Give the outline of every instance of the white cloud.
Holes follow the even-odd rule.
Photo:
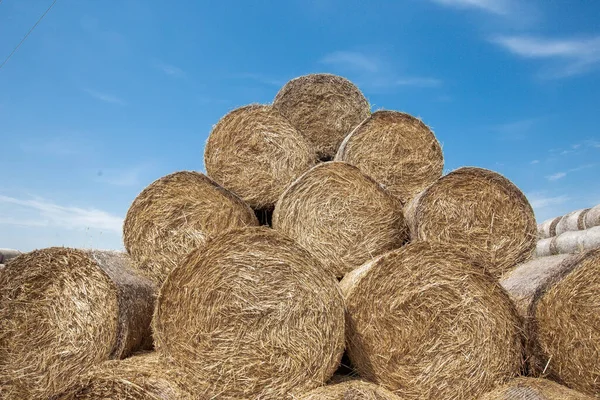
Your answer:
[[[15,225],[35,227],[46,226],[67,229],[96,229],[120,233],[122,228],[123,219],[104,211],[92,208],[83,208],[68,206],[61,206],[43,199],[20,199],[8,196],[0,195],[0,203],[5,204],[1,207],[0,218],[0,223],[11,225]]]
[[[600,66],[600,36],[583,39],[553,39],[540,37],[522,36],[499,36],[491,40],[513,54],[524,58],[549,60],[554,61],[558,64],[542,74],[542,77],[549,78],[560,78],[585,73]]]
[[[159,69],[167,75],[180,78],[185,77],[185,72],[180,68],[176,66],[168,64],[159,63],[157,66]]]
[[[379,63],[377,59],[359,52],[345,51],[337,51],[327,55],[320,60],[321,63],[329,65],[338,66],[359,71],[367,72],[371,72],[371,73],[379,71],[380,67]]]
[[[530,163],[531,165],[538,164],[540,161],[536,159],[537,160],[532,160]]]
[[[556,173],[545,177],[550,181],[555,181],[565,177],[568,174],[565,172],[560,172]]]
[[[540,209],[560,205],[565,203],[571,199],[567,196],[563,195],[559,196],[547,196],[542,193],[536,192],[535,193],[531,193],[527,195],[527,197],[531,205],[535,209]]]
[[[510,5],[508,0],[431,0],[434,2],[442,5],[459,8],[473,8],[482,10],[488,12],[501,15],[506,15],[509,11]]]
[[[115,96],[108,94],[88,89],[83,90],[94,98],[101,101],[108,103],[120,105],[126,105],[126,103],[121,99]]]

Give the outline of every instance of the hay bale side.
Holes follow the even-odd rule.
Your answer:
[[[298,400],[402,400],[398,396],[382,387],[372,383],[358,380],[352,380],[315,389],[303,395],[298,397]]]
[[[230,112],[217,123],[211,132],[205,147],[204,160],[208,175],[223,187],[233,192],[255,209],[272,209],[279,196],[296,178],[316,164],[317,160],[316,153],[310,142],[303,136],[273,107],[264,105],[249,105]]]
[[[139,270],[160,286],[170,271],[191,251],[204,245],[209,238],[231,229],[259,224],[251,208],[236,196],[201,173],[188,171],[181,171],[162,177],[148,186],[136,197],[128,211],[124,222],[123,233],[125,247]]]
[[[80,400],[109,399],[132,400],[148,400],[152,399],[171,400],[189,400],[202,398],[200,396],[192,395],[187,383],[176,370],[172,370],[164,363],[160,361],[156,353],[147,353],[122,360],[107,361],[99,365],[83,376],[71,387],[59,396],[55,400]]]
[[[554,382],[545,379],[527,378],[517,378],[504,385],[497,388],[480,398],[480,400],[593,400],[593,397],[583,394]]]
[[[473,259],[486,266],[491,274],[498,277],[531,257],[535,248],[537,227],[532,207],[522,192],[511,182],[500,174],[480,168],[463,167],[448,174],[426,189],[406,207],[412,240],[421,240],[451,244],[459,248]]]
[[[0,398],[48,398],[69,386],[79,375],[101,361],[126,357],[137,349],[150,348],[152,344],[150,326],[154,306],[155,287],[150,281],[137,275],[130,267],[128,257],[123,253],[100,251],[88,251],[64,248],[49,248],[21,255],[11,261],[0,275]]]
[[[558,216],[560,217],[555,217],[547,220],[538,225],[538,238],[543,239],[550,238],[556,236],[556,225],[561,221],[562,216]]]
[[[318,165],[303,175],[283,193],[276,206],[273,216],[273,228],[289,236],[313,254],[328,270],[332,271],[339,277],[380,254],[401,246],[408,239],[408,231],[404,221],[401,202],[369,177],[363,174],[358,168],[342,162],[326,162]]]
[[[584,230],[578,231],[568,231],[552,238],[539,240],[536,247],[536,257],[542,257],[559,254],[568,254],[579,253],[598,248],[600,248],[600,226]]]
[[[357,125],[370,115],[370,105],[359,89],[350,81],[342,77],[328,74],[312,74],[292,79],[277,94],[274,100],[273,105],[302,134],[315,146],[319,158],[323,160],[331,160],[335,155],[341,142]]]
[[[365,120],[344,139],[337,153],[335,160],[344,161],[359,168],[362,172],[376,180],[405,204],[411,199],[442,176],[444,162],[441,147],[434,134],[421,120],[405,113],[394,111],[377,111]]]
[[[563,233],[571,231],[576,231],[584,229],[584,220],[585,216],[589,211],[591,209],[581,209],[579,210],[573,211],[563,216],[559,221],[556,226],[556,235],[560,235]]]
[[[557,254],[553,253],[553,249],[554,237],[549,238],[541,239],[537,241],[534,255],[534,259],[535,258],[545,257]]]
[[[212,240],[202,249],[194,251],[169,276],[162,287],[158,298],[153,324],[157,351],[169,362],[195,376],[200,381],[209,383],[208,393],[222,399],[258,398],[265,399],[287,399],[292,391],[304,392],[325,384],[336,370],[344,349],[344,303],[334,275],[325,271],[318,261],[293,241],[270,228],[255,227],[230,231]]]
[[[380,384],[405,399],[474,399],[520,373],[522,366],[522,334],[519,317],[507,295],[494,278],[454,247],[424,242],[415,242],[388,253],[346,275],[341,284],[346,301],[347,311],[346,333],[348,353],[353,364],[362,378]]]
[[[600,248],[582,254],[541,258],[522,265],[503,278],[502,284],[517,304],[520,311],[524,318],[528,338],[527,351],[530,372],[535,376],[547,376],[567,386],[585,393],[592,394],[600,392],[600,366],[597,361],[600,357],[600,315],[597,311],[600,300]]]
[[[584,217],[584,229],[588,229],[593,227],[600,226],[600,205],[597,205],[589,210]]]

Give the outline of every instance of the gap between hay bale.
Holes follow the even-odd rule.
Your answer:
[[[282,115],[290,121],[292,125],[312,143],[316,150],[318,158],[325,161],[333,159],[341,142],[357,125],[370,115],[370,105],[359,89],[350,81],[339,76],[328,74],[311,74],[293,79],[284,85],[274,99],[273,106],[280,111]]]
[[[520,266],[503,278],[501,283],[510,295],[524,319],[528,339],[526,348],[529,370],[535,376],[547,376],[572,388],[592,395],[600,391],[600,368],[598,361],[600,354],[600,317],[597,311],[600,301],[600,248],[576,255],[561,255],[536,259]]]
[[[150,348],[152,344],[150,326],[156,287],[148,280],[134,273],[125,254],[116,252],[80,250],[64,248],[49,248],[21,255],[12,260],[0,275],[0,398],[48,398],[60,392],[82,373],[101,361],[125,357],[138,349]]]
[[[518,315],[507,295],[494,278],[454,247],[436,243],[416,242],[385,254],[346,275],[341,283],[347,306],[346,333],[348,354],[361,378],[382,385],[404,399],[472,399],[520,374],[522,366],[522,332]]]
[[[527,378],[517,378],[504,385],[497,388],[480,398],[480,400],[593,400],[593,397],[583,394],[554,382],[545,379]]]
[[[255,209],[272,209],[279,196],[297,177],[316,164],[317,160],[316,152],[311,143],[290,124],[275,108],[265,105],[249,105],[232,111],[223,117],[214,127],[210,134],[205,147],[204,160],[208,175],[223,187],[233,192]]]
[[[375,384],[359,380],[351,380],[315,389],[303,395],[296,397],[299,400],[401,400],[402,398],[382,387]]]
[[[405,113],[394,111],[385,111],[381,110],[374,113],[353,130],[343,141],[335,157],[335,161],[344,161],[359,168],[362,172],[371,177],[382,185],[405,204],[411,199],[442,176],[444,162],[441,147],[434,134],[421,120]]]
[[[204,247],[191,253],[182,264],[172,271],[162,287],[158,298],[153,324],[157,352],[169,362],[209,384],[208,393],[223,399],[259,398],[264,399],[286,399],[295,391],[303,392],[325,384],[336,370],[344,349],[344,303],[334,275],[326,271],[315,258],[293,241],[274,230],[264,227],[249,227],[228,232],[213,239]]]

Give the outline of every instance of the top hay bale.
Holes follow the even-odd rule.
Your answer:
[[[272,229],[264,227],[251,227],[231,231],[214,238],[206,246],[191,253],[182,264],[172,271],[162,287],[158,298],[153,324],[156,349],[169,362],[193,375],[198,381],[207,384],[206,393],[210,398],[229,399],[286,399],[294,392],[302,393],[324,384],[332,376],[338,365],[344,349],[344,302],[333,274],[326,272],[316,259],[290,239]]]
[[[352,164],[384,186],[405,204],[413,197],[441,177],[444,163],[441,147],[434,134],[422,121],[408,114],[395,111],[377,111],[365,120],[350,133],[341,144],[335,159]]]
[[[588,213],[590,209],[582,209],[573,211],[561,217],[555,228],[555,234],[560,235],[563,233],[571,231],[576,231],[585,229],[584,219],[586,214]]]
[[[480,398],[480,400],[593,400],[593,398],[546,379],[526,378],[517,378],[504,385],[497,388]]]
[[[560,216],[546,220],[540,224],[538,224],[538,238],[543,239],[550,238],[556,236],[556,226],[560,221],[562,217]]]
[[[600,306],[600,248],[580,255],[561,255],[539,258],[521,265],[502,278],[501,284],[507,290],[525,321],[528,340],[526,349],[530,372],[535,376],[547,376],[569,387],[591,395],[597,395],[600,391],[600,317],[598,310]]]
[[[277,94],[272,105],[279,110],[315,147],[319,158],[324,161],[333,159],[342,140],[361,122],[370,115],[370,105],[359,89],[347,79],[338,76],[327,74],[312,74],[292,79]]]
[[[129,261],[125,254],[113,252],[87,251],[63,248],[49,248],[21,255],[11,261],[0,275],[0,399],[47,399],[61,392],[73,382],[78,376],[104,360],[123,358],[138,349],[148,348],[152,345],[150,323],[152,317],[155,289],[150,281],[139,276],[129,269]]]
[[[272,209],[279,196],[297,177],[317,163],[316,152],[310,142],[303,136],[273,107],[262,105],[249,105],[230,112],[215,125],[207,141],[204,157],[206,169],[209,176],[225,188],[231,190],[255,209]]]
[[[372,383],[358,380],[353,380],[315,389],[299,397],[298,400],[403,400],[399,397],[382,387]]]
[[[123,229],[124,243],[136,266],[157,283],[161,284],[172,269],[191,251],[202,245],[213,236],[231,229],[251,225],[258,225],[258,221],[252,210],[242,200],[201,173],[186,171],[182,171],[168,175],[157,180],[144,189],[136,198],[127,212]]]
[[[273,228],[286,234],[312,253],[327,269],[339,277],[380,254],[399,247],[408,239],[408,233],[403,216],[401,202],[369,177],[363,174],[358,168],[342,162],[325,162],[314,167],[303,175],[284,192],[277,204],[273,216]]]
[[[490,273],[499,278],[503,273],[531,257],[536,245],[536,222],[532,208],[525,196],[514,184],[500,174],[480,168],[463,167],[448,174],[426,189],[413,200],[406,209],[406,215],[411,231],[411,238],[415,239],[452,244],[459,248],[473,259],[488,267]]]
[[[593,227],[600,226],[600,205],[598,205],[588,210],[584,218],[584,229],[588,229]]]

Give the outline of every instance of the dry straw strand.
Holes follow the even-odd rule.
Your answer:
[[[277,204],[273,216],[273,227],[292,238],[308,250],[328,269],[340,277],[378,255],[403,245],[409,237],[403,216],[401,201],[383,189],[379,184],[355,167],[343,162],[328,162],[317,165],[303,175],[284,192]]]
[[[470,167],[463,167],[444,176],[416,197],[406,208],[406,213],[413,240],[423,240],[451,244],[459,248],[472,258],[487,266],[491,274],[498,277],[518,264],[528,260],[535,250],[537,228],[533,210],[524,194],[511,182],[500,174],[485,169]]]
[[[350,81],[339,76],[328,74],[312,74],[296,78],[290,81],[277,93],[273,104],[291,123],[302,134],[315,146],[319,158],[323,160],[331,160],[335,155],[341,142],[357,125],[370,115],[370,105],[359,89]]]
[[[339,161],[344,161],[355,166],[384,186],[394,195],[401,199],[404,204],[442,176],[444,162],[441,147],[434,134],[421,120],[405,113],[394,111],[376,111],[352,131],[342,142],[335,159]]]
[[[129,209],[124,222],[123,233],[125,247],[132,258],[136,267],[160,285],[172,269],[191,251],[203,245],[211,237],[228,230],[246,226],[258,225],[258,221],[249,206],[229,191],[221,187],[212,180],[201,173],[188,171],[182,171],[168,175],[157,180],[144,189],[136,198]]]
[[[202,249],[192,252],[181,265],[174,269],[163,285],[158,298],[153,324],[157,351],[173,364],[187,370],[200,380],[209,383],[208,393],[223,399],[284,399],[294,391],[306,391],[322,385],[332,376],[338,365],[344,349],[344,304],[339,288],[333,274],[326,272],[316,259],[290,239],[272,229],[264,227],[249,227],[228,232],[213,239]]]
[[[568,388],[550,380],[533,378],[517,378],[504,385],[497,388],[480,398],[480,400],[594,400],[589,396]]]
[[[405,399],[473,399],[519,374],[522,367],[522,332],[518,315],[507,295],[493,278],[454,247],[424,242],[415,242],[388,253],[346,275],[341,284],[347,307],[347,351],[353,364],[362,378],[380,384]]]
[[[311,143],[294,128],[275,108],[265,105],[249,105],[230,112],[217,123],[211,132],[205,148],[204,160],[208,175],[218,183],[233,192],[255,209],[272,209],[276,201],[287,186],[317,162],[316,153]]]
[[[401,398],[384,388],[375,384],[358,380],[352,380],[315,389],[303,395],[298,397],[298,400],[401,400]]]
[[[125,357],[137,349],[149,348],[151,344],[150,322],[152,315],[155,292],[155,287],[150,281],[135,274],[129,267],[129,260],[124,254],[115,252],[87,251],[64,248],[49,248],[21,255],[11,261],[0,276],[0,398],[15,399],[45,399],[62,391],[80,374],[101,361]]]

